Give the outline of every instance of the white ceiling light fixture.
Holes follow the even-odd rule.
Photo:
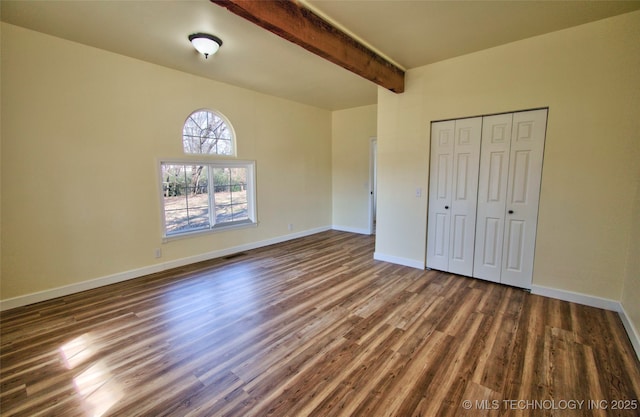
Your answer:
[[[190,34],[188,38],[198,52],[202,53],[205,57],[206,60],[209,55],[214,55],[222,44],[222,40],[215,36],[209,34],[203,33]]]

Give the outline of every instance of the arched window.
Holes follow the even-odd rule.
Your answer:
[[[184,152],[188,154],[207,154],[229,156],[235,156],[235,136],[232,128],[229,122],[219,113],[209,110],[204,109],[193,112],[186,120],[183,127],[183,144]]]
[[[185,154],[205,156],[160,160],[160,176],[163,213],[163,239],[196,233],[257,225],[255,174],[255,161],[244,161],[233,158],[211,158],[210,155],[236,156],[235,136],[231,125],[225,117],[214,111],[203,109],[192,113],[184,123],[182,139]]]

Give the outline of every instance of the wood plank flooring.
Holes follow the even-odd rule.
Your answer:
[[[373,260],[373,237],[331,231],[223,259],[213,260],[1,313],[0,411],[2,416],[445,416],[640,416],[640,367],[617,313],[532,295],[521,290],[435,271],[423,271]]]

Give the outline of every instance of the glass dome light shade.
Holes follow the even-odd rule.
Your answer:
[[[214,55],[222,44],[222,41],[218,38],[212,35],[201,33],[197,33],[195,34],[189,35],[189,39],[193,45],[196,50],[201,53],[207,58],[210,55]]]

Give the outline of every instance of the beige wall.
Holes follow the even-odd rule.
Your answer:
[[[637,244],[638,236],[630,240],[639,170],[640,122],[640,11],[498,47],[408,71],[405,94],[396,95],[379,88],[378,118],[379,194],[376,254],[425,264],[427,193],[416,199],[415,188],[427,189],[429,157],[429,121],[549,106],[549,114],[540,204],[533,284],[621,301],[624,276],[637,293],[638,264],[627,259],[630,242]]]
[[[0,300],[3,298],[1,285],[2,279],[2,169],[0,165]],[[2,160],[2,149],[3,145],[2,136],[2,116],[1,112],[2,108],[2,72],[0,69],[0,163]],[[0,30],[0,46],[2,43],[2,30]],[[2,61],[2,48],[0,48],[0,64]]]
[[[423,265],[425,254],[429,145],[429,121],[544,106],[550,107],[533,284],[622,301],[637,330],[640,326],[640,218],[640,124],[639,119],[640,11],[595,23],[510,44],[409,71],[404,94],[398,95],[379,89],[379,104],[332,113],[163,68],[1,23],[1,198],[0,202],[1,272],[0,300],[7,299],[169,261],[287,235],[287,224],[294,224],[294,233],[333,225],[365,229],[370,136],[378,136],[379,197],[376,253]],[[202,106],[219,110],[231,120],[238,136],[238,158],[257,160],[259,227],[207,235],[161,243],[159,196],[156,180],[158,158],[181,157],[180,130],[186,115]],[[153,258],[156,247],[162,247],[163,258]],[[416,198],[416,187],[424,191]]]
[[[622,304],[626,312],[635,328],[636,336],[636,341],[640,339],[640,170],[636,170],[636,187],[635,198],[631,212],[632,216],[631,233],[626,265],[626,271],[622,294]],[[635,152],[635,158],[640,160],[640,146],[637,146]],[[640,346],[636,346],[636,351],[640,359]],[[636,140],[640,139],[636,136]]]
[[[368,233],[369,227],[370,158],[370,139],[376,136],[376,129],[377,105],[367,106],[333,112],[332,117],[332,182],[333,204],[332,208],[333,224],[335,228],[362,233]]]
[[[240,245],[331,226],[331,112],[208,80],[2,23],[2,270],[1,299],[11,298]],[[194,109],[209,108],[222,112],[231,122],[237,135],[239,159],[256,160],[259,227],[203,235],[162,243],[158,173],[158,159],[182,156],[181,131],[184,120]],[[154,248],[162,248],[163,258],[155,259]],[[288,231],[287,224],[294,224],[293,232]]]

